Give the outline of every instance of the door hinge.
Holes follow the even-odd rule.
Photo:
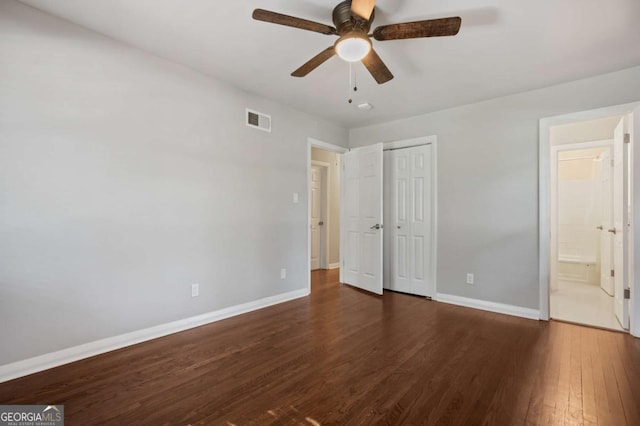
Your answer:
[[[629,133],[625,133],[624,136],[624,143],[627,144],[631,142],[630,134]]]
[[[624,291],[624,299],[630,299],[630,288],[625,288]]]
[[[615,271],[612,269],[611,268],[610,275],[611,277],[615,277]]]
[[[614,167],[615,163],[614,165],[614,159],[611,159],[610,162],[610,166],[613,167]]]

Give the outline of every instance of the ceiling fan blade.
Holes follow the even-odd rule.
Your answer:
[[[352,13],[357,15],[365,19],[365,20],[369,20],[374,9],[375,5],[375,0],[353,0],[351,4],[351,9]]]
[[[298,77],[304,77],[319,66],[335,55],[335,47],[331,46],[315,56],[292,73],[291,76]]]
[[[261,9],[255,9],[252,15],[253,19],[266,22],[297,28],[329,35],[334,35],[338,33],[335,28],[327,25],[299,18],[273,12]]]
[[[392,74],[384,63],[375,51],[372,48],[368,55],[361,61],[371,74],[379,85],[387,82],[394,78],[393,74]]]
[[[379,41],[404,39],[428,37],[453,36],[457,34],[461,25],[461,17],[446,18],[394,24],[377,27],[373,33],[374,38]]]

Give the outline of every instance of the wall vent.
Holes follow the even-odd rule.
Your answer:
[[[271,116],[246,108],[246,125],[253,128],[268,132],[271,132]]]

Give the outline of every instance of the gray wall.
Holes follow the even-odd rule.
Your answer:
[[[307,137],[338,144],[347,145],[347,131],[322,120],[248,94],[183,67],[136,50],[12,1],[1,1],[0,10],[0,230],[0,365],[115,335],[307,287]],[[273,115],[273,130],[270,135],[244,126],[245,106]],[[190,283],[200,283],[200,298],[190,298]],[[292,192],[300,192],[300,204],[292,204]],[[279,279],[282,266],[288,269],[286,280]]]
[[[436,134],[438,138],[438,242],[437,292],[537,309],[539,304],[538,261],[538,129],[540,118],[631,102],[640,100],[640,66],[606,75],[400,120],[351,130],[349,139],[351,148],[383,141],[391,141]],[[475,273],[475,286],[465,284],[466,272]]]
[[[339,263],[340,259],[340,201],[340,165],[341,155],[337,153],[324,150],[312,147],[312,160],[324,162],[329,164],[330,187],[328,188],[329,206],[329,228],[328,232],[329,236],[329,263],[334,264]]]

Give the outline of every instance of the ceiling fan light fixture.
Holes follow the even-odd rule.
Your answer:
[[[367,56],[371,50],[372,47],[371,42],[367,36],[359,33],[350,33],[341,37],[335,44],[335,51],[340,58],[348,62],[356,62],[361,60]]]

